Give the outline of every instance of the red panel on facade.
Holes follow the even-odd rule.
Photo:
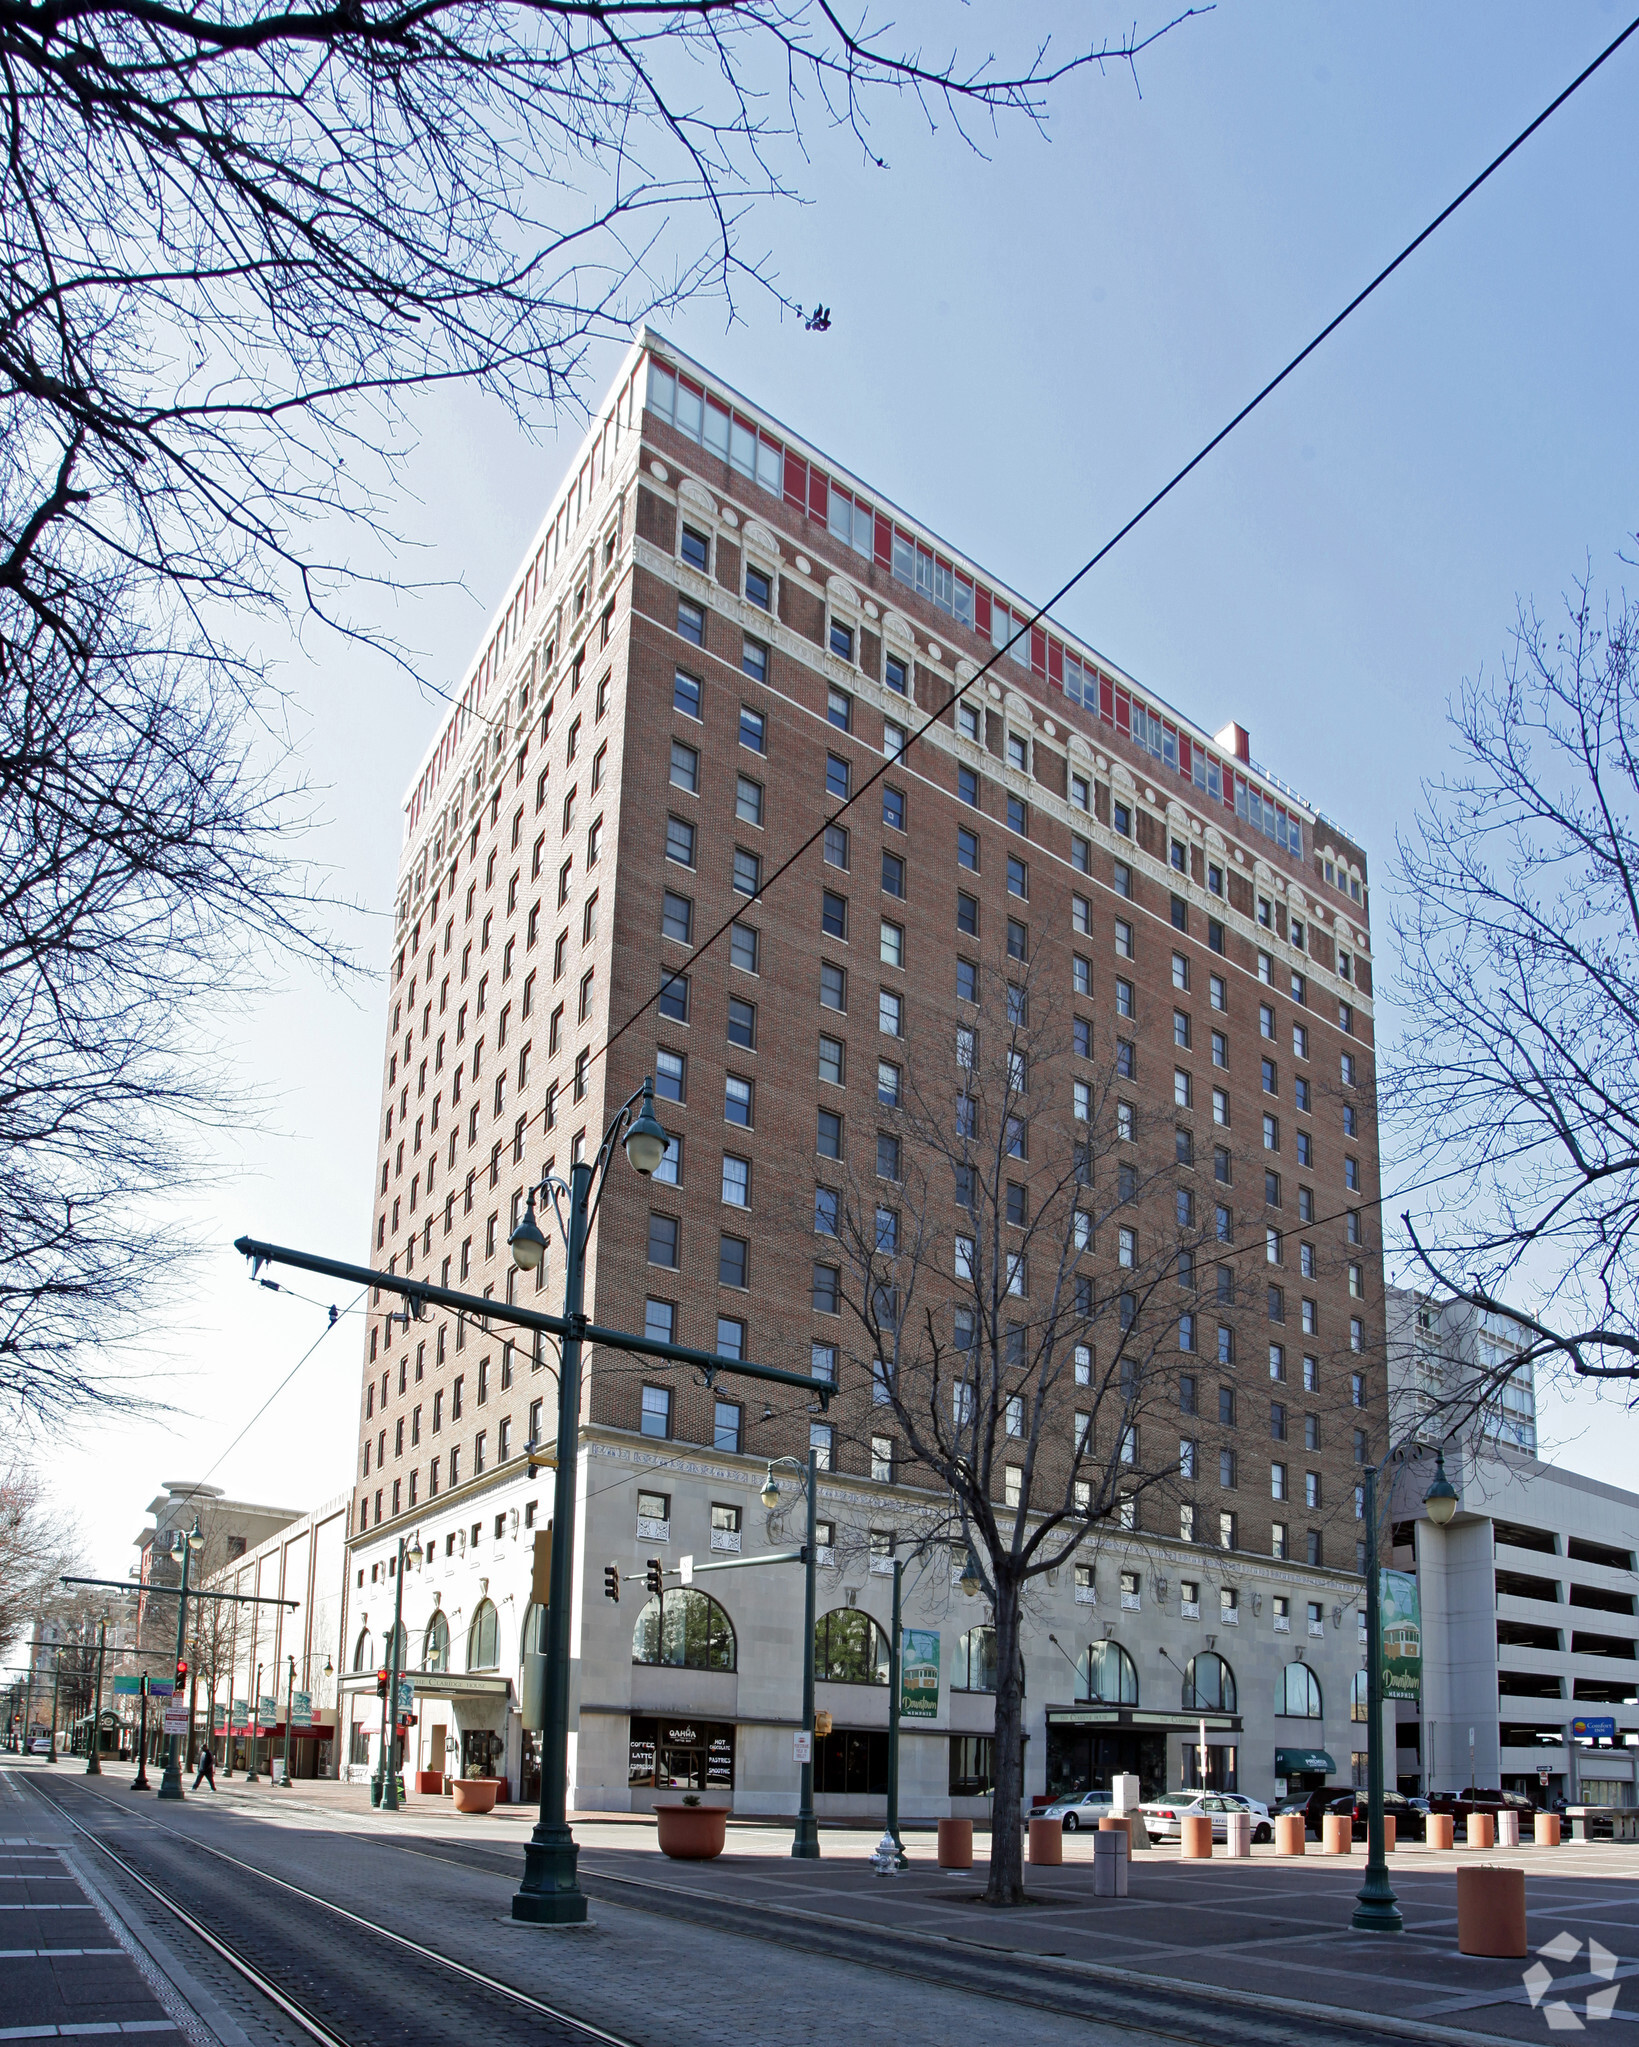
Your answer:
[[[1125,691],[1117,689],[1115,696],[1115,723],[1118,730],[1130,734],[1131,725],[1130,714],[1130,700]]]
[[[1047,673],[1047,637],[1044,630],[1039,627],[1032,627],[1030,644],[1032,672],[1039,677],[1045,678]]]
[[[1103,722],[1114,724],[1114,706],[1113,685],[1110,677],[1099,675],[1099,701],[1100,715]]]
[[[975,586],[974,606],[975,628],[980,635],[988,640],[992,632],[991,601],[990,593],[981,586]]]
[[[800,512],[806,511],[808,480],[808,468],[804,460],[787,451],[784,464],[784,500]]]
[[[828,523],[828,479],[816,469],[811,469],[809,476],[809,499],[808,508],[809,516],[822,525]]]
[[[877,566],[892,570],[892,524],[881,512],[876,512],[874,524],[874,560]]]
[[[1062,644],[1051,637],[1048,641],[1048,673],[1051,680],[1062,689],[1064,670],[1064,650]]]
[[[1179,768],[1181,776],[1186,780],[1190,780],[1192,772],[1192,749],[1190,740],[1185,736],[1179,735]]]

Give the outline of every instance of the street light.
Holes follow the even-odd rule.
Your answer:
[[[86,1775],[101,1775],[100,1750],[100,1722],[106,1639],[107,1615],[99,1619],[99,1639],[95,1699],[90,1750]]]
[[[644,1180],[654,1174],[667,1148],[668,1138],[654,1111],[652,1078],[647,1077],[609,1121],[594,1161],[574,1160],[567,1183],[547,1175],[529,1192],[525,1215],[509,1239],[515,1263],[523,1272],[540,1270],[547,1246],[535,1218],[536,1199],[567,1198],[564,1320],[570,1325],[562,1340],[552,1546],[546,1633],[545,1709],[541,1740],[540,1804],[537,1821],[526,1849],[523,1879],[512,1903],[512,1918],[535,1923],[580,1923],[587,1917],[587,1902],[577,1878],[578,1848],[567,1822],[567,1769],[573,1545],[583,1338],[585,1257],[588,1237],[617,1143],[623,1141],[629,1163]]]
[[[180,1555],[182,1568],[177,1622],[176,1663],[180,1670],[184,1665],[186,1616],[190,1563],[204,1545],[205,1539],[196,1513],[193,1529],[184,1535],[180,1530],[174,1532],[172,1554]],[[170,1736],[166,1764],[157,1796],[163,1799],[183,1799],[185,1795],[182,1781],[185,1735],[174,1730]],[[176,1711],[174,1690],[171,1711]]]
[[[1377,1481],[1382,1472],[1422,1446],[1412,1439],[1392,1449],[1379,1465],[1364,1470],[1364,1510],[1366,1529],[1368,1812],[1368,1858],[1365,1877],[1350,1924],[1357,1930],[1396,1932],[1403,1930],[1403,1922],[1390,1881],[1386,1860],[1383,1803],[1384,1781],[1381,1681],[1381,1604],[1377,1541]],[[1458,1494],[1445,1474],[1442,1449],[1438,1449],[1436,1475],[1422,1498],[1429,1517],[1438,1527],[1448,1525],[1459,1503]]]
[[[817,1452],[810,1448],[806,1469],[806,1531],[803,1552],[805,1571],[805,1599],[802,1724],[807,1736],[808,1759],[801,1764],[799,1811],[790,1854],[795,1859],[820,1859],[820,1850],[814,1806],[815,1670],[814,1653],[816,1589],[816,1536]],[[775,1464],[801,1471],[804,1467],[797,1458],[788,1456],[769,1461],[761,1495],[764,1505],[772,1512],[782,1496],[774,1476]]]
[[[958,1582],[959,1588],[966,1597],[975,1597],[982,1588],[983,1580],[975,1552],[971,1543],[968,1543],[965,1560]]]
[[[394,1617],[388,1667],[388,1687],[383,1699],[382,1752],[376,1782],[379,1790],[373,1802],[389,1812],[398,1810],[397,1771],[393,1753],[398,1721],[397,1695],[400,1676],[399,1656],[402,1631],[402,1595],[407,1562],[419,1568],[424,1553],[417,1534],[410,1542],[402,1534],[398,1539]]]

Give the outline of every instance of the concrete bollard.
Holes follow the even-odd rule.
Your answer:
[[[1180,1847],[1182,1859],[1210,1859],[1213,1848],[1211,1819],[1209,1815],[1186,1815],[1180,1819]]]
[[[1561,1835],[1560,1816],[1555,1813],[1539,1810],[1534,1815],[1533,1837],[1535,1845],[1560,1846]]]
[[[1303,1856],[1306,1851],[1306,1834],[1305,1817],[1301,1812],[1276,1815],[1275,1830],[1277,1852],[1284,1856]]]
[[[1126,1897],[1128,1893],[1128,1837],[1125,1829],[1102,1830],[1094,1836],[1094,1879],[1093,1888],[1095,1897]]]
[[[1466,1955],[1500,1958],[1523,1958],[1528,1952],[1524,1870],[1502,1866],[1475,1864],[1458,1868],[1457,1875],[1459,1951]]]
[[[1468,1816],[1466,1831],[1466,1841],[1469,1848],[1489,1849],[1495,1846],[1495,1831],[1492,1815],[1475,1812]]]
[[[1454,1844],[1454,1819],[1449,1813],[1429,1814],[1426,1829],[1426,1846],[1435,1850],[1450,1850]]]
[[[1328,1814],[1323,1815],[1323,1852],[1330,1854],[1348,1854],[1352,1848],[1353,1821],[1352,1814]]]
[[[1063,1861],[1063,1823],[1057,1819],[1031,1818],[1028,1831],[1029,1863],[1033,1866],[1060,1866]]]
[[[940,1868],[961,1869],[971,1868],[973,1863],[973,1824],[971,1820],[947,1818],[938,1820],[937,1839],[937,1861]]]
[[[1496,1845],[1500,1847],[1517,1848],[1520,1844],[1519,1824],[1520,1816],[1518,1812],[1510,1810],[1498,1813],[1495,1817],[1496,1835]]]
[[[1227,1858],[1240,1859],[1250,1858],[1252,1822],[1250,1813],[1240,1811],[1227,1814],[1226,1827],[1225,1854]]]

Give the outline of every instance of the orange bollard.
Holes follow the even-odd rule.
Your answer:
[[[940,1868],[968,1869],[973,1865],[973,1822],[967,1819],[944,1818],[938,1821],[937,1844],[937,1861]]]
[[[1513,1868],[1479,1864],[1460,1867],[1457,1872],[1458,1928],[1459,1952],[1468,1955],[1502,1958],[1523,1958],[1528,1952],[1524,1871]]]
[[[1396,1847],[1396,1817],[1392,1814],[1385,1814],[1383,1820],[1385,1852],[1393,1852]]]
[[[1063,1863],[1063,1833],[1062,1822],[1056,1819],[1032,1818],[1029,1822],[1029,1861],[1032,1866],[1057,1866]]]
[[[1212,1824],[1210,1816],[1185,1814],[1180,1821],[1180,1846],[1182,1859],[1209,1859],[1212,1854]]]
[[[1534,1844],[1557,1847],[1561,1840],[1561,1817],[1556,1813],[1538,1810],[1534,1816]]]
[[[1348,1854],[1352,1848],[1353,1823],[1351,1814],[1328,1814],[1323,1816],[1323,1852],[1330,1854]]]
[[[1276,1846],[1278,1855],[1301,1856],[1306,1853],[1306,1837],[1305,1818],[1301,1812],[1276,1815],[1275,1824]]]
[[[1451,1814],[1429,1814],[1426,1829],[1426,1847],[1437,1850],[1450,1850],[1454,1844],[1454,1821]]]
[[[1467,1845],[1471,1848],[1489,1849],[1495,1846],[1495,1832],[1493,1816],[1475,1812],[1468,1816],[1466,1833]]]
[[[1120,1831],[1126,1833],[1129,1862],[1131,1858],[1132,1848],[1132,1827],[1130,1815],[1110,1815],[1102,1815],[1099,1822],[1099,1831]]]

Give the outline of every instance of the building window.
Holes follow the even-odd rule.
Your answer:
[[[645,1385],[642,1390],[640,1432],[646,1436],[669,1438],[671,1433],[672,1411],[672,1391],[668,1388]]]

